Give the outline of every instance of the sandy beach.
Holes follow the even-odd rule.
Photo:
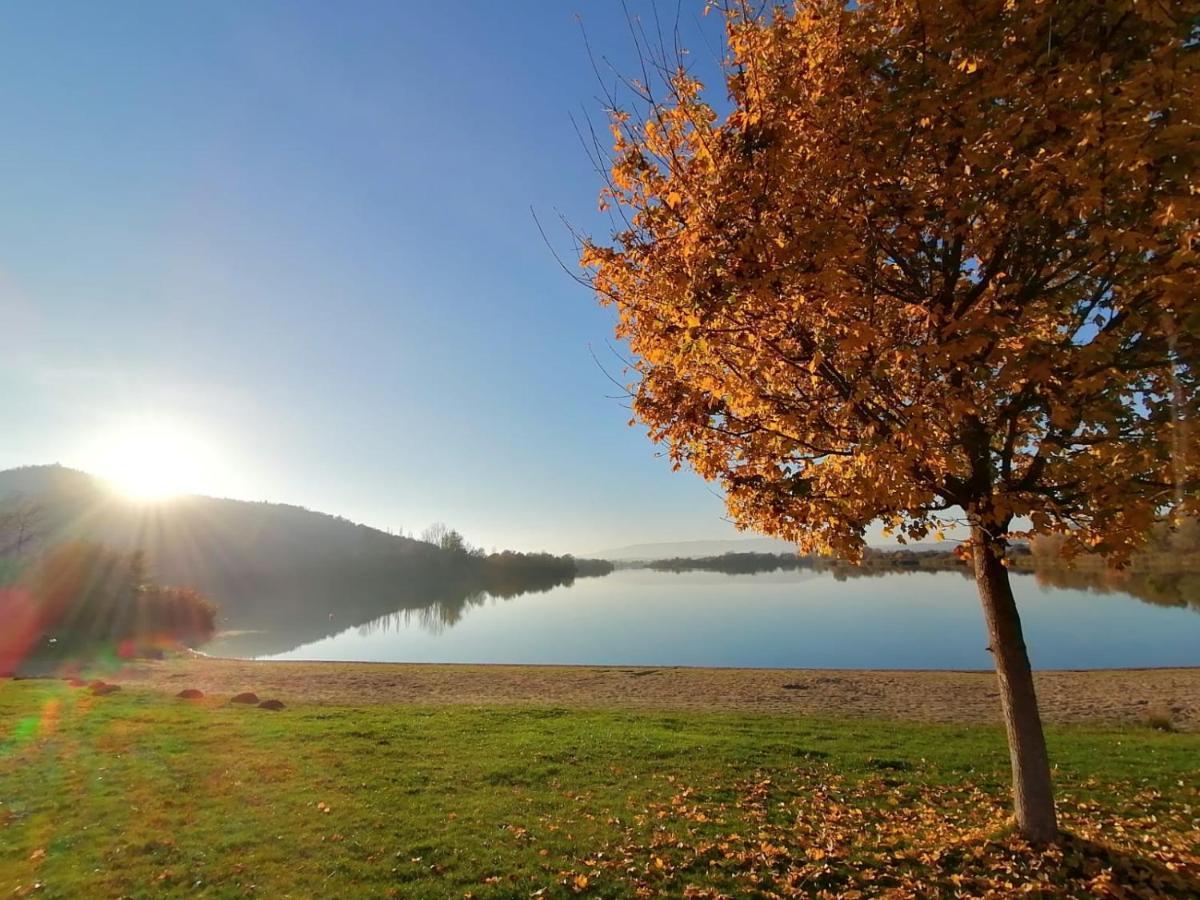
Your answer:
[[[248,691],[290,702],[357,706],[400,704],[427,705],[530,705],[580,708],[718,711],[845,717],[892,718],[924,722],[985,723],[1000,721],[995,675],[988,672],[667,668],[242,661],[195,656],[132,664],[116,680],[128,686],[173,692],[192,687],[218,697]],[[1146,723],[1149,717],[1167,715],[1177,730],[1200,730],[1200,668],[1039,672],[1035,677],[1043,715],[1047,723]]]

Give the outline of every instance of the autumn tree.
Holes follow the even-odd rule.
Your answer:
[[[996,667],[1013,771],[1016,824],[1027,837],[1041,842],[1057,834],[1051,777],[1027,651],[1005,564],[1006,546],[1015,533],[1063,533],[1066,543],[1122,560],[1163,513],[1194,510],[1200,457],[1187,424],[1196,409],[1200,324],[1197,282],[1198,52],[1194,4],[1108,0],[956,2],[808,0],[762,13],[740,3],[727,10],[726,94],[713,100],[677,55],[649,53],[649,76],[628,83],[635,95],[612,109],[613,150],[601,202],[621,221],[610,240],[585,240],[581,260],[600,299],[619,310],[618,332],[634,352],[633,410],[674,460],[723,485],[729,511],[740,526],[794,541],[802,548],[860,557],[866,528],[876,521],[910,540],[936,532],[944,516],[962,516]]]
[[[14,671],[29,663],[39,665],[39,655],[58,660],[70,655],[85,656],[119,643],[136,644],[166,641],[196,646],[212,638],[216,627],[216,606],[194,590],[159,585],[150,580],[144,556],[139,552],[121,552],[88,541],[70,541],[48,548],[16,582],[0,592],[0,619],[6,626],[0,633],[0,671]]]

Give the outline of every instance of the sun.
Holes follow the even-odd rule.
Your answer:
[[[185,429],[166,421],[145,421],[127,424],[114,429],[97,442],[92,458],[91,470],[128,498],[143,502],[156,502],[203,489],[206,477],[212,473],[210,454],[204,444]]]

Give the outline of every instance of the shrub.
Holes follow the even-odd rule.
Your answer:
[[[157,646],[180,643],[193,646],[210,639],[215,631],[216,609],[210,601],[192,589],[157,585],[150,581],[141,552],[123,553],[93,542],[73,541],[56,546],[45,553],[27,575],[22,593],[31,622],[30,629],[66,648],[115,643],[136,646]]]

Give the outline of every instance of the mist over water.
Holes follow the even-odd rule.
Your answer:
[[[604,578],[591,578],[505,599],[480,592],[401,610],[360,626],[339,625],[333,596],[328,634],[283,652],[268,631],[221,636],[206,649],[215,655],[268,656],[275,659],[410,662],[908,669],[990,669],[992,664],[974,583],[958,572],[920,572],[846,577],[828,572],[801,571],[732,576],[713,572],[665,573],[624,569]],[[1200,665],[1200,610],[1187,584],[1156,584],[1142,590],[1143,599],[1096,582],[1054,586],[1039,576],[1014,573],[1013,582],[1035,668],[1066,669]]]

